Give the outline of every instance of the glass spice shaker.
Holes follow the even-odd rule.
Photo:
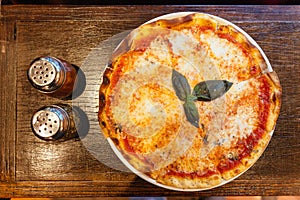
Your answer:
[[[58,98],[63,99],[70,97],[77,84],[77,71],[74,66],[64,60],[49,56],[40,57],[32,61],[27,73],[29,81],[35,88],[44,93],[50,96]]]
[[[33,116],[31,122],[31,126],[33,131],[35,135],[41,139],[49,141],[57,141],[55,140],[63,141],[78,137],[77,129],[80,125],[80,118],[79,114],[76,109],[66,104],[56,104],[54,105],[46,106],[39,109]]]

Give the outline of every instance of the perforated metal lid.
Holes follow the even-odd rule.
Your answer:
[[[63,83],[65,79],[65,72],[63,64],[57,59],[53,57],[43,57],[37,59],[33,61],[29,69],[28,70],[28,78],[32,85],[36,88],[44,92],[51,92],[59,88]]]
[[[59,106],[53,105],[51,106],[42,108],[35,113],[32,118],[32,128],[35,134],[41,138],[44,139],[57,139],[61,137],[65,134],[69,127],[70,122],[68,114],[61,108]]]

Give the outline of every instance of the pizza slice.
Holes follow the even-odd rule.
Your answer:
[[[223,183],[223,184],[244,172],[258,159],[265,149],[272,135],[279,112],[280,106],[281,88],[275,71],[233,85],[231,89],[226,93],[224,97],[220,98],[214,102],[202,102],[199,110],[201,121],[202,134],[197,135],[190,149],[182,156],[174,162],[166,167],[147,174],[162,184],[179,188],[210,188]]]

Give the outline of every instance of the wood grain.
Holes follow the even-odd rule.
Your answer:
[[[300,70],[299,66],[300,60],[300,6],[138,6],[114,6],[92,7],[56,6],[52,7],[46,6],[3,6],[1,10],[1,41],[2,49],[1,53],[0,84],[1,99],[0,106],[0,154],[0,197],[63,197],[102,196],[141,196],[234,195],[300,195],[300,138],[298,137],[300,129],[300,104],[299,100],[300,92],[299,82]],[[100,136],[97,118],[97,111],[98,89],[100,81],[99,72],[106,61],[113,48],[123,36],[118,34],[134,28],[148,20],[163,14],[177,11],[194,11],[211,13],[232,21],[242,28],[252,36],[262,48],[268,57],[274,70],[278,73],[283,88],[282,107],[274,135],[268,147],[263,155],[251,169],[234,181],[221,187],[208,191],[192,193],[185,193],[166,190],[152,185],[140,179],[126,169],[113,154],[105,140]],[[74,100],[64,101],[53,98],[37,92],[27,81],[26,72],[31,61],[42,55],[50,55],[60,57],[80,67],[84,73],[87,85],[83,94]],[[33,135],[30,126],[30,120],[33,113],[42,106],[61,102],[78,106],[89,116],[89,135],[82,140],[72,140],[60,143],[51,143],[40,140]]]
[[[0,100],[0,142],[0,181],[13,181],[15,177],[15,167],[14,163],[15,155],[15,142],[16,120],[16,64],[15,59],[10,59],[15,56],[15,39],[14,35],[15,29],[15,24],[13,20],[8,23],[1,20],[0,25],[0,34],[1,49],[0,62],[1,66],[0,71]]]

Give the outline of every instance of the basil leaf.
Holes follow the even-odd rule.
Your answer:
[[[198,110],[196,106],[194,101],[186,101],[183,105],[185,113],[187,119],[191,124],[197,128],[199,128],[199,115]]]
[[[192,94],[197,97],[197,100],[200,101],[211,101],[220,97],[226,93],[231,87],[233,83],[225,80],[208,80],[199,83],[194,87],[193,92]]]
[[[173,70],[172,73],[172,84],[176,94],[178,98],[182,101],[186,101],[187,97],[191,94],[191,89],[189,84],[186,78],[181,74],[175,70]]]

